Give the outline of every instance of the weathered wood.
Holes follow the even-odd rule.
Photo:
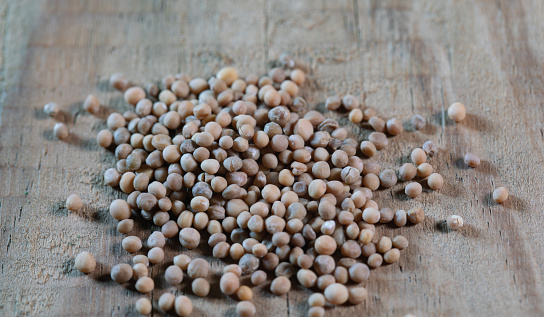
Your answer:
[[[394,229],[382,225],[377,232],[391,236],[402,233],[411,241],[408,249],[402,252],[400,263],[373,270],[368,285],[370,297],[364,305],[339,307],[327,311],[338,315],[401,316],[411,313],[421,316],[535,316],[544,314],[544,262],[543,215],[544,91],[544,3],[536,0],[508,1],[359,0],[349,1],[236,1],[232,3],[209,1],[0,1],[0,136],[0,255],[0,315],[136,315],[133,304],[141,295],[112,283],[107,276],[111,266],[131,259],[120,247],[121,238],[107,212],[110,200],[124,195],[103,185],[102,172],[114,163],[113,156],[96,146],[93,136],[106,124],[82,110],[82,102],[88,93],[95,93],[103,103],[119,110],[127,109],[119,94],[108,89],[107,79],[112,72],[124,72],[135,82],[160,79],[163,75],[182,71],[198,76],[209,76],[224,65],[236,65],[242,74],[265,72],[282,51],[289,51],[308,72],[308,82],[302,89],[309,103],[323,110],[323,101],[329,94],[366,93],[365,104],[376,108],[384,117],[396,116],[404,120],[419,112],[430,124],[421,132],[406,133],[390,140],[390,146],[372,159],[386,167],[399,167],[413,148],[430,139],[438,143],[441,151],[430,163],[445,177],[446,187],[440,192],[426,192],[419,199],[407,200],[402,193],[403,184],[377,193],[379,206],[407,209],[414,205],[423,205],[429,214],[423,225]],[[300,288],[282,297],[272,296],[266,286],[257,288],[255,300],[260,316],[305,315],[309,291]],[[191,295],[197,316],[234,315],[235,301],[215,291],[204,300]],[[64,143],[52,138],[53,121],[40,111],[44,103],[56,100],[65,112],[72,138]],[[73,257],[82,250],[92,251],[101,265],[90,277],[73,270]],[[466,121],[457,125],[444,118],[444,110],[454,101],[464,102],[469,113]],[[459,232],[444,231],[441,221],[454,212],[465,218],[465,227]],[[85,203],[84,211],[70,214],[63,206],[69,193],[80,193]],[[505,205],[495,205],[489,196],[495,186],[506,186],[512,195]],[[479,169],[466,169],[461,160],[466,151],[476,152],[483,159]],[[370,131],[353,126],[342,116],[341,121],[363,139]],[[149,297],[156,300],[168,287],[157,277],[159,286]],[[158,277],[166,264],[151,269],[152,276]],[[150,230],[142,225],[138,232],[142,238]],[[191,293],[187,282],[177,291]],[[172,248],[167,251],[168,260],[178,252]],[[214,271],[220,271],[220,261],[213,261]]]

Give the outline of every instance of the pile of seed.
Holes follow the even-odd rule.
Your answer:
[[[283,66],[271,69],[267,76],[249,75],[242,79],[235,68],[225,67],[208,80],[181,74],[166,76],[159,85],[134,86],[121,74],[111,75],[111,86],[125,93],[123,99],[134,108],[124,113],[111,113],[107,119],[107,128],[97,134],[97,144],[114,152],[117,164],[104,172],[104,183],[127,194],[127,198],[112,201],[109,212],[118,222],[117,231],[126,235],[122,242],[123,249],[131,253],[141,252],[145,245],[146,254],[134,255],[132,264],[120,263],[111,269],[111,279],[119,283],[134,283],[136,291],[147,294],[154,289],[154,280],[148,276],[148,266],[165,261],[164,245],[178,239],[184,249],[197,249],[201,243],[208,243],[216,259],[230,258],[238,263],[225,266],[220,282],[221,293],[239,298],[236,310],[240,316],[255,316],[258,310],[251,302],[253,295],[250,286],[241,284],[241,275],[250,275],[251,284],[260,285],[271,279],[270,290],[277,295],[283,295],[290,291],[292,281],[315,291],[309,298],[308,316],[323,316],[325,305],[359,304],[367,298],[367,290],[358,284],[367,282],[371,268],[398,261],[402,250],[409,245],[404,236],[389,237],[376,235],[376,224],[393,222],[397,226],[422,223],[426,215],[420,206],[407,211],[382,208],[373,200],[373,191],[394,186],[399,179],[406,182],[405,194],[414,198],[422,194],[422,182],[426,182],[429,188],[440,191],[445,181],[426,160],[439,151],[431,141],[412,151],[411,160],[396,171],[389,169],[381,170],[380,164],[363,161],[362,157],[371,157],[388,145],[389,138],[403,132],[402,122],[395,118],[385,121],[371,108],[364,108],[359,98],[351,95],[328,97],[325,107],[330,110],[346,110],[350,121],[356,124],[366,123],[373,131],[365,141],[358,142],[336,121],[308,108],[304,99],[297,95],[305,80],[305,72],[294,67],[293,60],[283,57]],[[197,296],[207,296],[210,290],[208,261],[179,253],[163,274],[168,285],[179,285],[184,279],[184,274],[191,279],[192,293]],[[142,314],[149,314],[154,306],[165,311],[174,311],[180,316],[189,316],[193,308],[189,297],[166,293],[153,305],[146,297],[137,300],[136,309]],[[144,243],[131,233],[139,216],[153,223],[155,229]],[[91,253],[84,252],[76,257],[75,267],[85,273],[92,272],[97,265]],[[83,105],[90,114],[97,114],[101,108],[98,99],[91,94]],[[81,197],[72,194],[67,201],[68,210],[78,210],[82,207]],[[454,104],[448,113],[461,121],[465,115],[464,105]],[[60,140],[69,137],[69,130],[59,122],[53,131]],[[458,229],[463,225],[463,218],[453,215],[446,220],[449,228]],[[426,122],[420,115],[410,119],[416,130],[423,128]],[[56,104],[50,103],[43,109],[53,117],[60,111]],[[475,166],[476,156],[469,153],[465,159],[470,166]],[[506,201],[507,193],[499,192],[496,200]]]

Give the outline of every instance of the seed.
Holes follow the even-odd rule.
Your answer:
[[[178,266],[179,267],[184,271],[186,271],[191,261],[191,258],[188,256],[184,254],[180,254],[180,255],[175,256],[173,260],[174,265]]]
[[[69,196],[66,201],[66,206],[68,210],[73,211],[77,211],[81,209],[82,207],[82,201],[80,196],[76,194],[73,194]]]
[[[180,267],[176,266],[177,265],[172,265],[167,268],[164,275],[165,276],[165,280],[168,284],[173,285],[177,285],[181,283],[183,279],[183,272]]]
[[[419,148],[415,148],[411,153],[411,159],[415,166],[419,166],[421,164],[425,163],[427,158],[426,152],[423,149]]]
[[[251,317],[255,316],[256,312],[256,308],[255,308],[254,304],[248,301],[241,301],[237,303],[236,308],[236,313],[241,317]]]
[[[97,141],[98,145],[105,148],[109,147],[112,143],[113,141],[113,137],[112,133],[108,130],[102,130],[98,133],[97,137]]]
[[[330,285],[325,289],[324,294],[324,295],[328,302],[334,305],[341,305],[348,301],[349,295],[348,289],[343,284],[337,283],[333,283],[335,284]]]
[[[204,297],[208,295],[210,290],[210,284],[206,279],[202,278],[197,278],[193,280],[192,285],[192,290],[195,295],[202,297]]]
[[[301,285],[305,287],[310,288],[315,286],[317,281],[317,276],[313,271],[306,269],[299,269],[297,273],[297,279]]]
[[[50,102],[45,105],[43,109],[45,113],[49,115],[51,117],[56,117],[60,112],[61,111],[59,107],[56,103],[52,102]]]
[[[54,127],[54,136],[60,140],[64,140],[68,138],[69,134],[69,132],[65,124],[63,123],[56,123]]]
[[[382,171],[379,176],[382,187],[387,188],[389,188],[393,186],[397,183],[397,177],[395,172],[391,169],[387,169],[383,171]]]
[[[370,272],[368,267],[366,264],[362,263],[356,263],[349,268],[348,273],[349,271],[349,276],[351,280],[357,283],[360,283],[368,280]]]
[[[305,74],[302,70],[298,69],[293,69],[290,74],[290,79],[298,85],[300,86],[304,83],[305,79]]]
[[[241,286],[240,286],[236,293],[237,297],[242,301],[248,301],[252,299],[253,295],[252,289],[247,286],[243,285]]]
[[[195,259],[193,259],[189,264],[187,268],[187,275],[191,278],[206,278],[208,274],[209,266],[208,262],[206,260],[199,258]]]
[[[325,314],[325,309],[322,307],[310,307],[310,308],[308,311],[308,317],[323,317]]]
[[[137,280],[148,275],[148,265],[150,264],[139,263],[137,263],[133,265],[133,277],[136,281]]]
[[[147,315],[151,313],[152,309],[152,305],[148,298],[141,298],[136,302],[135,307],[138,312],[139,313],[143,315]]]
[[[121,220],[127,219],[129,218],[131,214],[130,207],[126,201],[121,199],[118,199],[113,201],[110,205],[110,210],[109,210],[111,215],[114,219]]]
[[[418,176],[423,178],[427,177],[433,173],[433,167],[428,163],[421,163],[417,168],[417,174]]]
[[[389,134],[394,136],[400,134],[402,131],[403,133],[403,127],[402,122],[400,122],[397,118],[393,118],[389,120],[388,120],[386,124],[386,129]]]
[[[192,228],[185,228],[179,231],[179,239],[181,244],[188,249],[194,249],[199,246],[200,240],[200,234],[196,229]]]
[[[410,120],[412,127],[416,130],[420,130],[424,128],[426,123],[424,118],[421,115],[417,114],[418,115],[414,115]]]
[[[378,209],[374,208],[370,207],[372,208],[368,208],[364,209],[362,216],[363,220],[366,222],[371,224],[378,223],[380,219],[380,213]]]
[[[169,293],[164,293],[164,294],[160,296],[158,303],[159,308],[164,311],[168,311],[173,309],[174,307],[175,297],[173,294]]]
[[[508,198],[508,190],[504,187],[499,187],[495,189],[493,193],[493,200],[497,203],[503,204]]]
[[[383,254],[387,252],[391,249],[392,245],[392,242],[390,238],[386,237],[381,237],[377,244],[376,248],[378,252]]]
[[[332,255],[336,250],[337,245],[336,244],[335,240],[331,237],[326,235],[323,235],[316,239],[314,247],[317,253],[319,254],[328,255]]]
[[[238,80],[238,73],[236,69],[232,67],[225,67],[220,70],[216,75],[217,78],[223,80],[229,87],[237,78]]]
[[[138,278],[138,279],[135,285],[136,290],[140,292],[141,293],[147,293],[151,292],[154,288],[154,281],[150,278],[146,276],[145,276]]]
[[[455,230],[459,229],[463,226],[464,222],[462,217],[455,215],[451,215],[447,217],[446,221],[447,225],[450,229]]]
[[[368,295],[366,288],[362,287],[354,287],[349,290],[349,296],[348,301],[352,304],[356,305],[361,303],[365,300],[367,299]]]
[[[86,251],[85,251],[78,254],[75,259],[75,268],[84,273],[89,273],[93,272],[96,267],[96,262],[93,255]]]
[[[308,305],[311,307],[321,307],[325,306],[326,302],[324,295],[320,293],[314,293],[308,297]]]
[[[429,188],[433,189],[434,190],[438,190],[442,189],[444,184],[444,180],[442,176],[440,174],[436,173],[432,173],[428,178],[427,181]]]
[[[117,230],[119,233],[123,233],[126,234],[132,231],[132,230],[134,226],[134,221],[131,219],[123,219],[125,220],[121,220],[117,225]]]
[[[416,182],[411,182],[405,186],[405,193],[408,197],[415,198],[419,197],[420,196],[422,192],[422,185]]]
[[[398,235],[392,239],[392,245],[393,247],[401,250],[407,247],[408,245],[408,241],[404,236],[400,235]]]
[[[374,144],[377,150],[381,150],[383,149],[387,146],[388,142],[387,137],[384,133],[380,132],[373,132],[369,135],[368,139],[370,142]]]
[[[339,97],[335,96],[331,96],[326,99],[325,105],[328,110],[337,110],[341,105],[341,101]]]
[[[188,316],[192,313],[193,309],[193,306],[191,300],[186,296],[181,295],[181,296],[176,297],[174,305],[175,307],[175,311],[178,316]]]
[[[406,225],[407,221],[407,213],[403,210],[397,210],[399,211],[395,212],[394,218],[393,220],[396,226],[397,225],[399,227]]]
[[[429,140],[425,142],[422,147],[423,149],[427,154],[427,155],[432,156],[436,155],[438,153],[438,149],[434,143],[431,141]]]
[[[142,243],[140,239],[138,237],[134,236],[127,236],[129,237],[125,237],[122,241],[122,248],[128,252],[133,253],[139,251],[142,247]]]
[[[385,132],[386,130],[386,125],[385,121],[377,116],[372,116],[368,121],[371,126],[375,131],[380,132]]]
[[[476,155],[472,153],[469,152],[465,154],[464,159],[465,164],[469,166],[474,168],[479,166],[480,164],[480,158]]]
[[[383,256],[383,260],[387,263],[394,263],[398,261],[400,257],[400,252],[398,249],[394,248],[386,252]]]
[[[264,271],[260,270],[256,270],[251,276],[251,283],[254,285],[260,285],[266,282],[267,276],[267,275]]]
[[[112,269],[110,274],[112,279],[113,280],[118,283],[122,284],[127,282],[131,280],[133,275],[133,268],[128,264],[116,264]]]
[[[287,277],[283,276],[278,276],[280,277],[277,277],[272,281],[270,289],[273,294],[280,296],[286,294],[291,288],[291,283],[289,279]]]
[[[234,273],[228,272],[224,274],[223,275],[220,280],[220,286],[221,292],[222,292],[227,295],[231,295],[235,293],[238,289],[240,285],[239,278]]]
[[[353,123],[357,124],[363,121],[363,113],[361,109],[357,108],[352,110],[351,110],[348,116],[349,120]]]
[[[448,109],[448,117],[452,120],[456,122],[460,122],[464,120],[466,116],[466,112],[465,107],[463,104],[459,103],[453,103]]]
[[[425,217],[424,214],[424,210],[420,207],[414,207],[407,212],[407,217],[409,221],[415,224],[422,223]]]
[[[383,258],[381,254],[377,253],[375,253],[370,256],[367,261],[368,266],[372,268],[376,268],[382,265],[383,261]]]

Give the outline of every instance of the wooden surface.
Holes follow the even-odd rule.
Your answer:
[[[406,119],[419,112],[429,123],[425,130],[390,139],[390,146],[371,160],[397,169],[412,149],[430,138],[440,146],[440,154],[430,162],[445,177],[446,185],[441,192],[426,192],[417,200],[406,200],[401,193],[402,185],[377,193],[379,205],[405,209],[422,204],[429,214],[423,225],[398,229],[379,227],[381,235],[405,234],[410,242],[399,263],[374,270],[367,285],[370,297],[364,305],[327,309],[330,316],[403,316],[410,313],[420,316],[542,316],[544,312],[544,241],[543,234],[544,212],[544,104],[544,2],[536,0],[381,1],[377,0],[329,1],[236,1],[232,3],[205,1],[0,1],[0,180],[0,265],[0,315],[80,316],[87,315],[135,315],[133,304],[141,295],[108,280],[109,269],[118,262],[128,262],[131,257],[120,248],[121,237],[107,211],[110,200],[125,195],[102,184],[102,173],[115,162],[112,155],[95,145],[95,134],[106,124],[82,111],[82,102],[89,92],[98,95],[102,103],[119,110],[128,109],[117,92],[109,90],[106,80],[112,72],[123,72],[138,84],[180,71],[207,78],[223,65],[235,65],[242,74],[265,72],[284,50],[291,53],[309,73],[303,92],[310,104],[323,108],[322,101],[332,93],[366,93],[365,105],[376,107],[382,116]],[[304,316],[310,291],[300,289],[278,298],[262,287],[255,290],[259,316]],[[196,316],[233,316],[235,301],[214,291],[206,300],[192,296]],[[48,101],[57,101],[64,111],[73,138],[64,143],[52,138],[53,121],[40,110]],[[101,265],[95,274],[87,277],[73,269],[73,257],[82,250],[92,251]],[[444,109],[456,100],[467,105],[468,119],[457,126],[444,117]],[[466,226],[459,232],[444,231],[442,222],[449,213],[462,215]],[[67,212],[63,203],[70,193],[80,193],[85,203],[83,212]],[[489,195],[496,186],[506,186],[512,195],[503,206],[494,204]],[[478,154],[483,160],[479,169],[466,169],[461,158],[467,150]],[[167,288],[161,278],[164,265],[150,269],[159,287],[149,296],[156,300]],[[363,138],[369,133],[340,120]],[[147,235],[150,227],[140,226],[139,236]],[[169,249],[166,263],[180,250]],[[185,281],[178,293],[189,289]],[[212,262],[216,272],[221,263]]]

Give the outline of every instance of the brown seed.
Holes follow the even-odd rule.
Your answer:
[[[234,273],[228,272],[221,277],[220,282],[220,286],[221,292],[222,292],[227,295],[231,295],[235,293],[238,289],[240,285],[239,278]]]
[[[175,311],[178,316],[188,316],[192,313],[193,309],[193,306],[191,300],[186,296],[181,295],[183,296],[180,296],[176,297],[175,302]]]
[[[456,122],[460,122],[464,120],[466,116],[466,112],[465,107],[463,104],[459,103],[453,103],[448,109],[448,117],[452,120]]]
[[[409,163],[404,163],[399,170],[399,175],[402,180],[407,181],[411,180],[415,177],[417,173],[417,169],[413,164]]]
[[[252,317],[256,315],[256,309],[254,305],[254,304],[248,301],[241,301],[237,303],[236,308],[236,313],[241,317]]]
[[[442,176],[440,174],[436,173],[432,173],[428,178],[427,181],[428,187],[434,190],[438,190],[442,189],[444,184],[444,180]]]
[[[424,211],[421,207],[414,207],[407,212],[407,217],[409,221],[415,224],[417,224],[423,222],[424,218],[425,218]]]

